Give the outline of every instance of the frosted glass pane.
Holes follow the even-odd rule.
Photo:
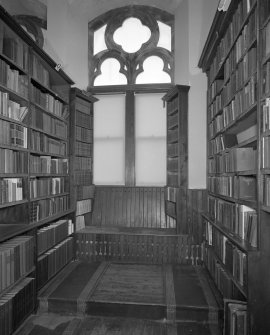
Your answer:
[[[94,108],[94,138],[107,137],[124,137],[125,133],[125,95],[100,95],[96,97],[100,100],[95,103]]]
[[[136,168],[135,166],[136,173],[136,186],[162,186],[166,185],[166,138],[144,139],[136,139]]]
[[[142,44],[148,41],[151,35],[151,31],[148,27],[143,25],[139,19],[135,18],[129,18],[124,21],[122,26],[115,31],[113,38],[116,43],[122,46],[123,50],[129,53],[134,53],[140,49]]]
[[[107,47],[105,41],[105,34],[106,26],[108,25],[104,25],[104,26],[94,32],[94,42],[93,40],[94,45],[93,50],[93,54],[95,55],[99,52],[105,50],[107,50]]]
[[[136,185],[141,186],[143,185],[148,186],[164,186],[166,183],[166,110],[163,106],[163,102],[161,99],[164,94],[139,94],[135,96],[135,131],[136,161],[135,165],[136,181]]]
[[[158,23],[160,34],[160,36],[159,41],[157,45],[158,47],[162,47],[170,51],[171,51],[171,28],[170,26],[159,21],[157,21]]]
[[[136,137],[166,136],[166,109],[163,105],[162,96],[163,98],[164,94],[158,94],[138,94],[135,96],[136,116],[135,126],[136,132]]]
[[[124,155],[125,146],[124,143],[124,139],[114,139],[106,140],[96,139],[94,143],[94,184],[101,185],[124,185],[125,181]]]
[[[123,85],[127,84],[127,79],[125,75],[119,72],[120,68],[120,64],[119,61],[114,58],[108,58],[102,63],[101,68],[101,75],[97,76],[94,82],[94,86],[109,85]]]
[[[125,175],[125,144],[124,140],[125,136],[125,95],[99,95],[96,97],[100,100],[95,103],[94,110],[94,183],[98,185],[124,185]]]
[[[136,84],[153,83],[171,83],[171,79],[169,74],[163,71],[164,63],[162,59],[160,57],[156,56],[150,56],[144,61],[143,66],[144,72],[140,73],[137,77],[136,80]]]

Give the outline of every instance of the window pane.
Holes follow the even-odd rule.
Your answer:
[[[163,102],[161,99],[164,94],[139,94],[135,96],[135,121],[136,137],[135,141],[136,151],[136,161],[135,165],[136,181],[136,185],[140,186],[144,185],[153,186],[164,186],[166,183],[166,110],[163,106]]]
[[[157,21],[158,23],[160,34],[160,36],[159,41],[157,45],[158,47],[162,47],[170,51],[171,51],[171,28],[170,26],[159,21]]]
[[[150,29],[142,24],[140,20],[136,18],[129,18],[124,21],[122,26],[116,30],[113,37],[116,43],[122,46],[123,50],[129,53],[133,53],[138,51],[141,48],[142,44],[148,41],[151,35]]]
[[[125,179],[125,130],[125,95],[100,95],[96,97],[100,100],[95,103],[94,116],[94,183],[98,185],[124,185]]]
[[[127,84],[127,81],[126,76],[119,72],[120,68],[120,64],[119,61],[113,58],[108,58],[102,63],[101,68],[101,74],[96,78],[94,82],[94,86],[109,85],[123,85]]]
[[[171,81],[170,75],[163,71],[164,64],[163,61],[160,57],[156,56],[150,56],[144,61],[143,66],[144,72],[143,72],[137,76],[136,80],[136,84],[153,83],[170,83]]]
[[[105,43],[105,34],[106,26],[108,25],[104,25],[104,26],[94,32],[94,40],[93,53],[94,55],[101,51],[106,50],[107,50],[107,47]]]
[[[136,141],[136,186],[166,186],[166,142],[164,138],[142,139],[138,138]]]

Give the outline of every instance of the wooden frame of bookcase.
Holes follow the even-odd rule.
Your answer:
[[[270,291],[269,278],[270,272],[269,268],[270,246],[269,238],[270,234],[269,215],[270,211],[268,207],[264,205],[264,179],[264,175],[269,174],[269,170],[263,170],[261,164],[261,158],[263,153],[262,142],[262,137],[267,135],[263,134],[261,104],[269,94],[263,97],[262,82],[263,79],[262,64],[268,60],[263,55],[263,32],[270,19],[270,10],[269,1],[259,0],[250,1],[246,0],[232,1],[227,11],[217,11],[215,16],[199,62],[199,67],[207,74],[208,78],[214,76],[210,69],[215,57],[221,41],[226,32],[239,4],[250,5],[250,9],[247,15],[243,20],[239,29],[231,42],[231,47],[226,50],[225,55],[216,66],[216,71],[213,79],[223,78],[225,62],[231,54],[238,38],[243,31],[245,25],[250,21],[250,16],[254,14],[256,19],[257,25],[255,32],[255,39],[251,41],[244,53],[245,56],[255,44],[257,48],[256,59],[256,72],[255,77],[257,90],[256,95],[256,102],[246,113],[241,116],[241,122],[247,124],[250,120],[250,126],[256,123],[257,136],[246,140],[245,146],[249,146],[253,142],[257,148],[257,158],[255,171],[248,171],[246,175],[252,173],[256,180],[257,193],[253,203],[242,201],[238,199],[232,199],[211,193],[213,195],[227,201],[231,201],[253,207],[257,210],[258,224],[257,230],[258,238],[258,247],[254,248],[244,241],[236,237],[232,236],[231,232],[226,230],[221,226],[212,221],[212,225],[232,243],[237,248],[245,253],[247,258],[247,289],[245,293],[246,297],[248,316],[248,335],[255,335],[266,334],[270,328],[269,310],[270,312]],[[238,119],[222,132],[226,133],[227,129],[237,128]],[[237,64],[231,69],[230,76],[236,72]],[[205,213],[204,218],[211,223],[208,213]],[[247,84],[243,83],[240,90]],[[209,88],[211,83],[209,78],[208,82]],[[236,173],[236,175],[241,175],[241,173]],[[208,139],[210,139],[208,130]]]
[[[22,44],[26,46],[27,50],[27,55],[28,69],[23,69],[16,60],[9,57],[1,52],[0,59],[23,75],[28,83],[28,92],[27,97],[23,97],[18,93],[12,91],[3,84],[1,84],[1,91],[8,92],[12,98],[11,100],[19,102],[23,101],[29,110],[32,103],[44,113],[48,113],[50,120],[59,118],[55,115],[50,113],[36,104],[33,98],[31,88],[31,83],[33,83],[42,90],[51,95],[57,100],[64,100],[67,107],[69,103],[69,94],[70,86],[75,83],[61,70],[57,68],[57,64],[46,52],[39,48],[34,41],[9,14],[4,8],[0,6],[0,29],[6,29],[10,30],[11,34],[20,40]],[[1,173],[0,178],[25,178],[26,182],[26,193],[23,200],[15,202],[2,204],[0,207],[0,216],[1,220],[0,229],[0,244],[13,238],[14,237],[29,234],[33,236],[35,240],[34,262],[35,266],[31,273],[35,279],[37,276],[37,232],[38,228],[45,226],[61,218],[70,218],[74,210],[70,207],[63,211],[54,214],[32,223],[30,221],[30,203],[37,199],[30,199],[30,177],[54,177],[60,175],[39,173],[35,174],[30,172],[30,154],[33,153],[39,156],[45,155],[55,157],[61,157],[61,155],[56,155],[52,153],[42,152],[37,152],[30,149],[30,131],[33,129],[52,138],[58,139],[57,133],[51,133],[41,129],[36,129],[32,125],[31,120],[27,120],[26,125],[7,117],[1,116],[1,120],[17,124],[21,124],[26,127],[28,131],[27,142],[27,148],[23,149],[10,145],[6,145],[0,144],[0,148],[9,149],[15,151],[24,151],[27,155],[27,173],[23,174],[19,173]],[[52,82],[61,86],[60,92],[55,86],[49,88],[33,75],[32,70],[29,64],[30,54],[36,54],[40,61],[45,64],[53,79]],[[68,158],[68,134],[66,138],[66,154],[63,158]],[[38,292],[36,289],[34,298],[35,310],[37,307],[37,296]],[[68,121],[64,121],[67,126],[67,133],[69,132]],[[63,91],[66,98],[62,98],[61,93]],[[68,187],[68,192],[64,193],[69,196],[69,184]],[[65,175],[69,178],[69,174]],[[49,194],[46,198],[50,198]],[[29,116],[31,111],[28,111]]]

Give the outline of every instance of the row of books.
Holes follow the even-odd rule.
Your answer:
[[[167,170],[173,172],[177,172],[178,170],[178,157],[173,157],[175,158],[169,158],[167,161]]]
[[[168,130],[167,135],[167,141],[169,144],[174,143],[178,141],[178,136],[179,130],[177,129],[173,129],[175,130]]]
[[[58,196],[60,197],[56,197],[48,199],[44,199],[36,201],[31,202],[30,205],[30,222],[33,223],[39,221],[66,211],[69,209],[69,196]]]
[[[0,173],[12,173],[17,174],[24,173],[28,173],[28,156],[27,152],[21,151],[16,151],[8,149],[0,148]]]
[[[88,143],[80,142],[76,141],[75,146],[75,154],[78,156],[92,156],[92,146]]]
[[[225,173],[245,171],[251,171],[255,170],[256,166],[257,151],[251,147],[236,147],[228,150],[221,154],[216,155],[212,158],[208,160],[208,169],[209,173]]]
[[[77,126],[76,127],[76,140],[84,142],[91,143],[93,142],[93,130],[91,129],[84,128]]]
[[[29,185],[30,191],[30,199],[34,199],[38,197],[61,194],[64,193],[68,192],[69,186],[69,180],[65,177],[54,177],[50,178],[46,177],[40,177],[38,178],[31,178],[30,181]]]
[[[224,87],[222,91],[223,100],[225,105],[228,105],[231,101],[233,98],[235,101],[236,107],[239,111],[239,115],[240,114],[244,112],[249,109],[249,107],[253,105],[256,101],[256,77],[252,76],[247,84],[239,91],[237,91],[236,84],[236,76],[234,75],[233,74],[228,82]]]
[[[63,141],[54,139],[44,134],[34,130],[30,130],[30,147],[32,150],[41,152],[47,154],[52,154],[61,155],[65,156],[66,155],[67,147],[67,143]]]
[[[28,77],[25,75],[20,74],[18,70],[14,69],[11,68],[5,61],[0,59],[0,83],[9,89],[17,93],[26,98],[28,97],[28,91],[29,93],[28,84]]]
[[[237,90],[241,88],[248,79],[256,72],[257,68],[257,48],[253,47],[246,53],[240,63],[237,64],[237,57],[235,57],[235,55],[234,48],[230,54],[230,55],[225,64],[224,69],[224,73],[225,81],[226,81],[230,78],[232,73],[235,72],[236,78],[236,88]],[[232,61],[230,60],[233,59]]]
[[[263,136],[262,139],[262,146],[261,150],[262,154],[262,168],[267,169],[269,169],[270,167],[270,137],[268,136]]]
[[[166,227],[173,229],[177,228],[176,227],[176,218],[172,217],[168,215],[166,215]]]
[[[81,98],[77,96],[76,99],[75,104],[75,108],[76,110],[86,114],[89,115],[91,114],[91,106],[88,100],[81,99]],[[88,97],[88,93],[86,91],[82,92],[82,93],[86,95],[87,99]]]
[[[34,238],[31,236],[20,236],[13,238],[8,241],[1,244],[0,249],[0,293],[19,280],[23,276],[30,272],[29,271],[33,269],[34,263]]]
[[[63,241],[55,246],[51,249],[38,258],[38,265],[37,263],[38,274],[37,283],[38,289],[42,288],[51,278],[69,262],[73,259],[73,237],[69,237]]]
[[[81,200],[77,201],[76,206],[76,215],[82,215],[84,214],[92,211],[92,199],[84,199],[86,200]]]
[[[55,136],[60,137],[66,139],[67,137],[67,124],[62,121],[58,119],[54,118],[47,114],[42,111],[35,106],[31,104],[31,122],[32,126],[42,130]]]
[[[173,100],[167,102],[167,113],[170,114],[175,113],[173,112],[177,111],[178,107],[178,98],[176,98],[172,99]]]
[[[270,176],[266,175],[264,178],[264,193],[263,202],[265,206],[270,206]]]
[[[263,56],[268,56],[270,53],[270,43],[269,39],[270,29],[270,22],[268,22],[266,26],[264,28],[262,34],[262,52]]]
[[[204,249],[203,259],[210,273],[223,297],[226,299],[240,299],[244,297],[233,281],[231,276],[226,270],[220,261],[216,256],[212,247],[206,246]]]
[[[225,34],[217,48],[217,52],[211,66],[210,71],[209,77],[211,82],[213,81],[221,65],[228,53],[235,40],[239,33],[243,23],[249,13],[251,8],[255,2],[255,0],[245,0],[240,2],[231,22],[228,27]],[[243,31],[243,39],[246,41],[244,46],[248,47],[253,39],[256,37],[256,10],[251,13],[248,22],[248,24],[244,26]]]
[[[46,93],[42,91],[38,88],[32,84],[31,87],[31,93],[33,101],[47,111],[60,117],[65,118],[66,109],[64,107],[63,103],[52,95],[48,93]]]
[[[269,95],[270,93],[270,61],[267,62],[267,63],[263,65],[262,70],[262,94],[267,95]]]
[[[222,79],[217,79],[213,81],[208,89],[207,93],[208,99],[208,104],[210,104],[215,97],[220,93],[222,88],[223,88],[224,82],[224,80]]]
[[[0,204],[5,204],[17,201],[21,201],[21,200],[25,199],[25,183],[26,181],[22,178],[2,178],[4,179],[0,179]]]
[[[67,174],[68,172],[68,159],[66,158],[54,158],[51,156],[40,156],[30,155],[30,173],[33,174],[43,174],[41,173],[50,174]]]
[[[90,171],[74,171],[74,184],[77,185],[91,185],[92,183],[92,172]]]
[[[210,106],[208,108],[208,120],[211,122],[214,118],[217,115],[221,112],[222,112],[224,106],[223,97],[221,94],[219,94],[215,96],[214,100],[212,100]]]
[[[79,215],[77,216],[76,217],[76,232],[77,232],[85,228],[85,216],[83,215]]]
[[[215,252],[218,256],[220,260],[224,265],[226,270],[230,273],[238,284],[246,291],[247,279],[247,258],[245,253],[240,250],[228,240],[228,238],[218,231],[211,223],[207,221],[205,227],[205,232],[206,240],[209,246],[212,246]]]
[[[252,247],[257,247],[257,212],[253,209],[247,206],[239,204],[232,203],[215,197],[209,196],[208,199],[208,212],[211,219],[217,224],[224,227],[236,236],[248,242]]]
[[[49,88],[50,88],[50,79],[49,72],[46,68],[42,61],[35,53],[31,53],[31,74],[33,77],[34,78],[40,82],[45,86]]]
[[[81,157],[77,156],[74,162],[74,170],[85,170],[92,171],[92,158],[90,157]]]
[[[95,194],[95,185],[91,184],[93,185],[78,185],[76,188],[76,195],[78,200],[82,200],[88,198],[93,199]]]
[[[255,93],[254,89],[250,90],[253,84],[250,82],[244,89],[238,92],[230,103],[223,108],[222,113],[218,114],[209,124],[208,128],[210,137],[213,137],[220,132],[225,130],[229,126],[242,114],[246,112],[255,102]],[[212,111],[210,108],[210,114],[212,114]]]
[[[209,191],[219,195],[230,197],[237,199],[253,201],[256,199],[256,177],[250,176],[208,176],[208,183]]]
[[[167,126],[169,130],[170,128],[170,130],[175,128],[178,127],[178,113],[168,116],[167,121]]]
[[[0,119],[0,144],[11,146],[19,147],[23,148],[27,148],[27,128],[21,125],[13,123],[3,120]]]
[[[93,121],[91,116],[77,110],[76,113],[76,125],[84,128],[93,129]]]
[[[173,187],[166,187],[165,192],[165,200],[171,201],[172,202],[176,202],[177,198],[177,188]]]
[[[270,130],[270,98],[266,98],[263,104],[262,105],[262,131],[264,132]]]
[[[260,4],[261,8],[261,13],[260,11],[261,19],[261,20],[262,25],[269,16],[270,14],[270,3],[268,1],[264,1]]]
[[[1,318],[0,327],[0,331],[1,335],[8,335],[13,334],[16,330],[26,318],[28,316],[33,312],[35,305],[35,278],[25,278],[15,286],[8,292],[3,295],[0,299],[0,314]]]
[[[28,112],[28,108],[27,106],[23,106],[9,98],[9,93],[0,91],[0,115],[7,117],[20,122],[23,122]]]
[[[10,59],[20,67],[27,71],[28,67],[28,55],[29,53],[28,46],[16,35],[14,33],[8,26],[3,23],[3,24],[0,31],[0,52]]]
[[[217,136],[208,142],[208,154],[210,155],[214,155],[220,153],[225,150],[233,147],[237,145],[238,144],[238,140],[236,135],[232,134],[225,134],[225,133]]]
[[[73,224],[70,220],[64,219],[51,223],[50,225],[40,228],[37,232],[37,249],[38,255],[40,255],[60,242],[66,238],[74,232]]]
[[[178,143],[170,143],[169,145],[168,143],[167,149],[167,153],[168,157],[176,157],[180,154],[178,152],[179,147]]]

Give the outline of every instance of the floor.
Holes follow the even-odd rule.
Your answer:
[[[38,315],[33,315],[15,334],[26,335],[43,335],[47,334],[60,335],[74,335],[79,334],[90,335],[105,334],[103,335],[122,334],[135,335],[139,334],[176,335],[219,335],[218,322],[221,312],[206,273],[202,268],[189,265],[157,265],[127,264],[111,262],[103,262],[89,263],[77,261],[71,263],[40,292]]]

